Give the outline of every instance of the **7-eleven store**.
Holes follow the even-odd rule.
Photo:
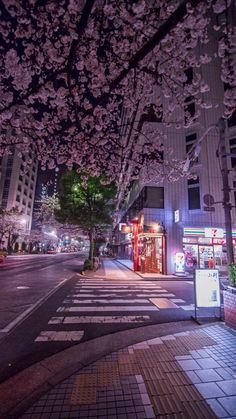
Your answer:
[[[209,268],[209,260],[213,259],[214,263],[214,267],[218,269],[223,272],[227,272],[227,263],[226,240],[225,236],[226,236],[225,230],[218,228],[203,228],[205,227],[197,228],[184,228],[183,235],[183,251],[185,255],[185,266],[187,271],[190,271],[196,267],[201,268]],[[233,230],[232,233],[234,249],[234,254],[236,258],[236,230]]]

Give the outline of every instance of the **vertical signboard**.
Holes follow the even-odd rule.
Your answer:
[[[220,307],[220,296],[219,275],[219,271],[216,269],[195,269],[195,282],[196,304],[197,307]]]

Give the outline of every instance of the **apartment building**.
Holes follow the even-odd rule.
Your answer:
[[[29,153],[21,154],[16,146],[12,146],[10,149],[11,154],[5,155],[2,158],[0,162],[0,207],[3,209],[7,209],[16,208],[21,214],[22,222],[25,227],[25,233],[28,235],[31,229],[34,197],[37,178],[38,162],[35,154],[32,149]]]
[[[138,270],[145,272],[155,272],[171,274],[175,272],[191,271],[196,267],[205,268],[209,266],[209,260],[213,260],[214,266],[223,272],[227,270],[227,264],[225,218],[222,202],[223,198],[223,193],[221,161],[219,153],[219,132],[217,126],[223,110],[223,99],[224,91],[229,87],[221,81],[220,61],[216,58],[217,44],[216,34],[212,32],[212,36],[209,43],[205,45],[203,51],[199,46],[199,54],[207,52],[213,57],[212,62],[201,67],[201,74],[210,87],[210,91],[204,94],[204,100],[213,104],[210,109],[199,109],[193,97],[185,104],[192,117],[199,110],[200,116],[191,125],[185,128],[176,129],[172,126],[167,127],[163,124],[162,128],[165,133],[165,148],[174,150],[174,154],[177,159],[184,160],[194,149],[194,145],[200,146],[199,156],[191,167],[192,178],[182,177],[177,182],[169,182],[165,179],[161,182],[150,182],[143,184],[137,181],[133,184],[121,209],[121,216],[114,230],[113,245],[116,253],[119,257],[134,258],[134,234],[127,228],[134,219],[137,226],[138,248]],[[236,257],[236,110],[231,118],[227,120],[225,134],[229,184],[231,189],[230,196],[232,223],[232,240]],[[194,69],[186,69],[187,76],[192,79]],[[162,123],[149,120],[144,123],[153,125]],[[224,15],[217,18],[224,19]]]

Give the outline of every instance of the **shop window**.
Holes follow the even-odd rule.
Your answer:
[[[236,168],[236,142],[236,138],[234,138],[229,140],[230,150],[230,154],[234,154],[235,156],[232,156],[231,159],[231,164],[232,168]]]
[[[200,190],[199,186],[195,186],[193,187],[189,187],[188,190],[188,202],[189,210],[201,209],[200,208]]]

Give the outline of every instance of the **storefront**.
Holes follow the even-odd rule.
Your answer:
[[[158,273],[162,274],[166,272],[165,260],[166,256],[165,245],[165,237],[163,233],[158,234],[154,233],[140,233],[138,236],[138,247],[139,271],[142,273]]]
[[[205,268],[214,267],[218,269],[223,272],[227,272],[227,257],[225,233],[224,229],[218,228],[184,228],[183,247],[183,251],[185,255],[185,265],[186,271],[191,271],[195,268]],[[233,233],[234,252],[236,257],[236,229]]]

